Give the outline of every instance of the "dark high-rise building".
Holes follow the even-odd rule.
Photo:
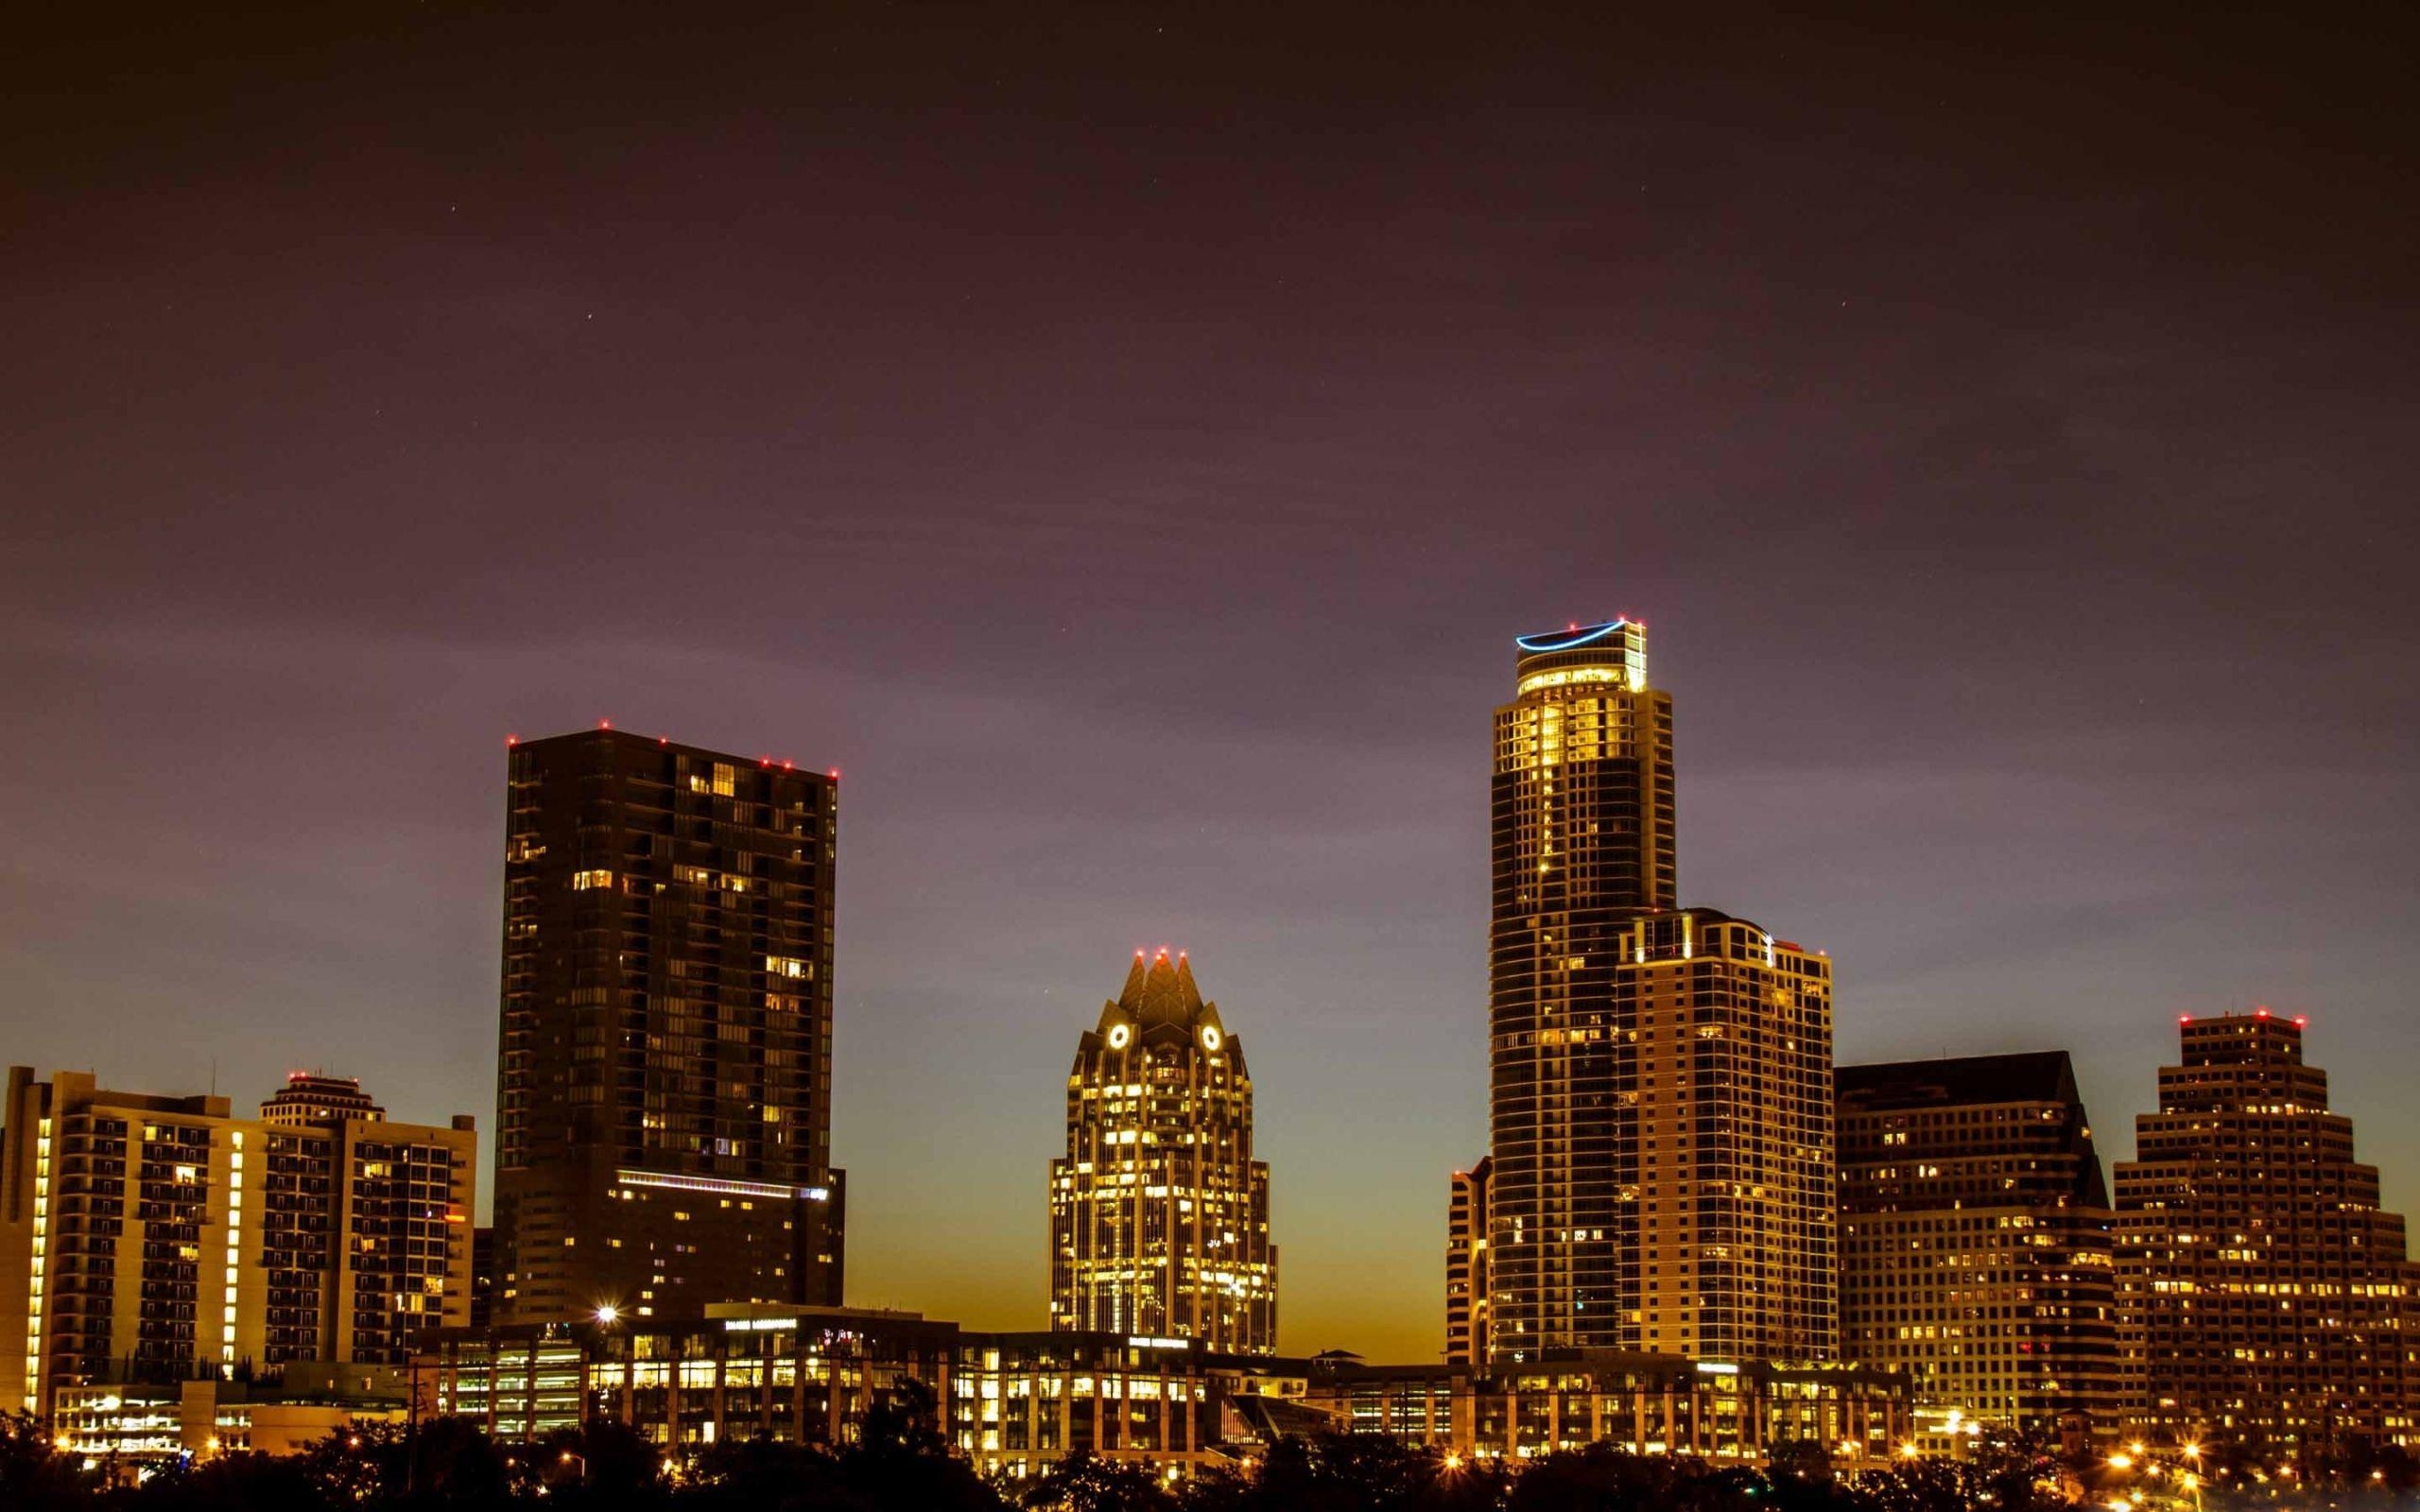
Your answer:
[[[1276,1252],[1269,1232],[1267,1163],[1253,1160],[1252,1086],[1239,1040],[1226,1033],[1216,1005],[1203,1002],[1184,957],[1137,955],[1118,999],[1105,1004],[1096,1026],[1081,1035],[1067,1085],[1067,1148],[1050,1168],[1052,1328],[1195,1340],[1214,1349],[1264,1354],[1276,1349]]]
[[[2117,1164],[2118,1264],[2131,1365],[2144,1383],[2146,1430],[2187,1438],[2210,1435],[2303,1451],[2350,1442],[2410,1442],[2420,1431],[2420,1269],[2407,1261],[2404,1218],[2381,1210],[2377,1168],[2356,1162],[2352,1120],[2329,1109],[2326,1073],[2303,1063],[2304,1022],[2260,1011],[2182,1022],[2182,1063],[2159,1070],[2159,1111],[2136,1117],[2136,1160]]]
[[[2110,1206],[2104,1178],[2067,1053],[2047,1052],[1840,1067],[1837,1073],[1843,1351],[1855,1363],[1907,1370],[1914,1383],[1918,1429],[1939,1448],[1968,1424],[2060,1434],[2071,1442],[2117,1432],[2128,1403],[2122,1389]]]
[[[495,1226],[499,1323],[581,1318],[606,1306],[635,1316],[746,1300],[837,1305],[842,1278],[841,1174],[831,1167],[829,1143],[833,885],[837,781],[817,773],[604,729],[516,745],[510,754]]]

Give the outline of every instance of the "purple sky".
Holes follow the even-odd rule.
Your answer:
[[[32,38],[0,110],[0,1059],[94,1068],[118,1086],[262,1095],[293,1065],[362,1075],[401,1117],[492,1116],[504,743],[595,721],[843,770],[835,1151],[852,1172],[851,1299],[1014,1327],[1044,1320],[1045,1182],[1070,1056],[1137,945],[1182,945],[1252,1058],[1273,1180],[1285,1346],[1424,1359],[1439,1349],[1445,1173],[1483,1153],[1487,722],[1510,689],[1512,634],[1626,611],[1651,625],[1651,671],[1677,700],[1682,893],[1833,953],[1841,1059],[2068,1046],[2117,1155],[2184,1013],[2266,1004],[2301,1013],[2394,1204],[2420,1205],[2412,857],[2419,852],[2412,124],[2402,39],[2309,31],[1824,29],[1744,18],[1693,32],[1544,30],[1496,10],[1379,12],[1209,34],[1190,9],[983,26],[937,9],[714,25],[574,12],[506,22],[399,6],[379,31],[337,38],[323,19]]]

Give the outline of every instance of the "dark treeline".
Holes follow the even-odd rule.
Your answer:
[[[329,1435],[298,1455],[231,1454],[155,1471],[138,1486],[59,1452],[28,1414],[0,1418],[0,1510],[108,1509],[112,1512],[470,1512],[543,1507],[571,1512],[2050,1512],[2081,1503],[2109,1512],[2209,1512],[2215,1508],[2383,1508],[2409,1502],[2419,1475],[2410,1455],[2357,1456],[2283,1480],[2213,1454],[2208,1478],[2112,1481],[2109,1461],[2061,1459],[2034,1444],[1986,1444],[1965,1461],[1922,1460],[1840,1479],[1820,1449],[1778,1456],[1770,1471],[1599,1446],[1545,1456],[1515,1471],[1493,1462],[1472,1464],[1376,1435],[1332,1435],[1274,1444],[1250,1475],[1218,1470],[1175,1486],[1140,1468],[1077,1455],[1034,1481],[988,1483],[949,1452],[925,1395],[870,1413],[857,1441],[836,1450],[753,1440],[715,1445],[675,1471],[649,1442],[616,1422],[558,1432],[534,1446],[498,1445],[469,1420],[441,1418],[407,1431],[384,1424]]]

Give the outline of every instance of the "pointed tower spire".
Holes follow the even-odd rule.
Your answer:
[[[1146,953],[1139,949],[1135,952],[1134,962],[1117,997],[1115,1005],[1132,1014],[1138,1010],[1146,979]]]

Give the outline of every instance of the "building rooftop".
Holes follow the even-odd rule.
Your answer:
[[[1837,1096],[1871,1107],[2031,1101],[2075,1102],[2079,1095],[2068,1053],[2061,1050],[1838,1066],[1835,1073]]]

